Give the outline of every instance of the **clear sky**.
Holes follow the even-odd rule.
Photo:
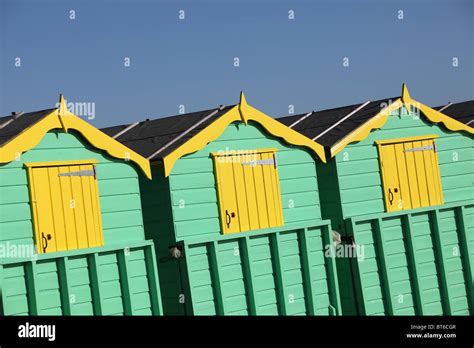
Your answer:
[[[413,98],[432,106],[474,98],[474,44],[473,40],[474,0],[400,0],[265,1],[261,0],[181,1],[109,1],[0,0],[0,115],[7,115],[14,111],[31,111],[54,107],[61,92],[69,102],[86,103],[96,117],[89,122],[100,127],[178,114],[180,105],[190,112],[238,102],[239,92],[244,89],[248,103],[274,117],[289,114],[289,105],[294,105],[294,113],[300,113],[400,95],[402,83],[406,82]],[[344,57],[349,59],[349,66],[343,66]],[[294,11],[294,19],[289,19],[289,10]],[[233,66],[236,56],[241,66]],[[181,9],[186,17],[179,19]],[[125,66],[127,56],[131,66]]]

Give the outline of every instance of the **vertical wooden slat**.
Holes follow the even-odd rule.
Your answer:
[[[404,218],[405,220],[402,229],[405,239],[407,243],[408,269],[410,273],[410,277],[413,285],[413,289],[412,293],[414,300],[416,308],[416,315],[423,315],[424,311],[420,276],[418,271],[418,267],[419,263],[417,254],[415,249],[414,242],[414,235],[413,237],[414,230],[412,226],[411,214],[406,214]]]
[[[240,239],[241,243],[242,264],[244,269],[245,275],[245,281],[247,297],[248,309],[249,315],[258,315],[258,305],[256,302],[256,295],[254,287],[254,276],[252,255],[250,245],[249,237],[247,236]]]
[[[450,302],[451,298],[449,294],[449,288],[447,276],[446,265],[446,259],[443,250],[443,244],[441,238],[439,211],[436,209],[431,212],[431,223],[433,230],[434,244],[436,257],[436,261],[438,265],[439,271],[438,278],[440,282],[440,286],[441,294],[443,300],[442,302],[444,315],[451,315],[451,304]]]
[[[128,256],[125,252],[126,249],[123,249],[119,251],[118,250],[117,255],[119,272],[121,288],[122,292],[122,300],[123,302],[125,315],[133,315],[133,307],[132,294],[130,290],[129,276],[128,265]]]
[[[4,265],[0,264],[0,316],[4,316],[4,311],[3,290],[2,292],[3,286],[3,279],[4,271],[3,266]]]
[[[98,253],[94,253],[87,256],[88,265],[90,280],[90,284],[92,295],[93,303],[94,315],[102,315],[103,312],[102,307],[102,297],[100,285],[100,276],[98,258]]]
[[[329,224],[328,224],[321,227],[322,238],[324,243],[323,252],[326,246],[330,247],[332,252],[333,257],[325,257],[326,268],[328,280],[328,284],[330,304],[330,308],[333,307],[336,311],[335,315],[340,315],[342,310],[339,288],[337,272],[335,256],[335,250],[332,237],[332,231]]]
[[[464,206],[461,206],[456,209],[456,215],[458,227],[459,240],[460,240],[462,256],[463,265],[465,277],[465,281],[468,292],[468,297],[470,310],[470,314],[473,315],[474,313],[474,277],[473,268],[474,260],[472,260],[472,256],[474,252],[471,248],[469,241],[466,223],[467,219]]]
[[[153,315],[162,315],[163,311],[161,299],[161,294],[159,282],[159,275],[157,267],[157,263],[154,245],[150,245],[145,247],[145,260],[146,264],[147,274],[148,283]]]
[[[309,254],[308,241],[308,229],[304,228],[298,232],[300,247],[303,276],[303,280],[305,296],[306,307],[306,311],[308,315],[315,315],[316,311],[316,305],[314,297],[315,293],[313,284],[314,280],[312,276],[311,267],[311,262]]]
[[[37,270],[36,269],[36,262],[26,262],[24,268],[25,266],[25,273],[27,292],[29,312],[29,315],[39,315],[40,311],[38,307],[38,293],[36,281]]]
[[[280,243],[280,233],[275,231],[270,237],[270,243],[274,272],[276,278],[277,292],[278,296],[277,296],[279,308],[280,315],[288,315],[288,299],[286,295],[285,282],[284,272],[281,264]]]
[[[354,257],[350,258],[350,266],[353,279],[356,298],[355,299],[358,312],[357,315],[366,315],[365,296],[365,289],[362,283],[362,279],[361,274],[359,267],[359,259],[356,255],[355,259]],[[355,223],[353,219],[350,218],[346,220],[345,224],[347,235],[348,237],[352,236],[355,243],[357,243],[358,238],[356,230]]]
[[[381,267],[379,271],[382,278],[382,281],[386,307],[387,313],[389,315],[394,315],[393,300],[391,291],[388,266],[386,260],[387,257],[384,245],[385,243],[383,235],[381,229],[381,218],[374,219],[375,227],[374,235],[376,239],[376,245],[377,252]]]
[[[71,291],[69,277],[68,275],[69,271],[68,261],[68,257],[62,257],[57,259],[57,263],[59,282],[60,287],[61,303],[62,307],[63,315],[71,315],[72,313],[71,306],[70,289]]]
[[[213,284],[216,307],[216,313],[219,315],[225,315],[226,311],[225,310],[225,304],[222,291],[222,282],[220,269],[220,265],[218,251],[218,245],[216,241],[213,241],[208,244],[211,269],[211,273],[212,279]]]
[[[193,281],[192,276],[193,272],[190,270],[187,255],[189,255],[189,245],[184,243],[184,257],[183,261],[179,260],[177,262],[185,262],[185,267],[179,266],[181,271],[183,272],[182,277],[183,293],[185,297],[184,302],[185,300],[185,315],[194,315],[195,311],[195,304],[192,300],[192,290],[191,292]]]

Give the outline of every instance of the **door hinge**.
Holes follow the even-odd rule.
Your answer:
[[[96,177],[95,168],[91,170],[83,170],[74,172],[64,173],[59,173],[58,176],[93,176],[94,178]]]
[[[405,152],[412,152],[423,151],[436,150],[434,145],[427,145],[429,146],[425,146],[409,149],[403,151]]]
[[[263,160],[259,160],[247,162],[243,162],[240,164],[245,165],[249,165],[253,166],[260,165],[272,165],[276,166],[276,161],[273,159],[265,159]]]

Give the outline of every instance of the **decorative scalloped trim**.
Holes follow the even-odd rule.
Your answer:
[[[176,161],[183,156],[201,150],[208,144],[218,138],[230,123],[238,121],[243,122],[253,121],[264,127],[267,132],[276,137],[282,139],[286,142],[293,145],[306,147],[313,151],[323,162],[326,162],[324,147],[318,143],[313,141],[299,133],[277,121],[246,103],[245,98],[242,93],[240,104],[235,106],[222,116],[185,143],[163,158],[165,173],[165,177],[169,176]]]
[[[61,116],[58,108],[41,120],[23,131],[0,148],[0,163],[7,163],[14,160],[23,153],[37,146],[48,131],[55,129],[60,129],[67,130],[72,129],[77,131],[94,147],[104,151],[113,157],[127,161],[131,161],[137,164],[145,174],[147,178],[151,179],[151,171],[149,161],[78,117],[71,113],[62,111]]]
[[[361,141],[368,137],[374,129],[379,129],[383,127],[387,121],[390,114],[403,106],[401,99],[397,99],[397,100],[385,108],[375,116],[365,123],[360,126],[350,133],[337,143],[331,147],[331,157],[333,157],[338,153],[344,149],[348,144]]]
[[[404,91],[402,99],[398,99],[393,103],[371,119],[349,134],[331,148],[331,157],[333,157],[345,148],[348,144],[361,141],[368,137],[372,130],[382,128],[388,120],[388,116],[394,111],[404,106],[409,110],[411,106],[420,110],[423,116],[429,121],[434,124],[438,124],[441,123],[447,129],[453,131],[464,131],[470,134],[474,134],[474,128],[464,124],[421,103],[415,100],[411,99],[404,85]]]

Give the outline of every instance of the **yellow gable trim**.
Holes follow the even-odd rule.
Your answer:
[[[331,157],[333,157],[342,150],[350,143],[361,141],[368,137],[372,130],[382,128],[387,121],[390,114],[403,106],[408,110],[410,110],[412,106],[421,111],[421,114],[432,123],[436,124],[441,123],[449,130],[454,131],[465,131],[471,134],[474,134],[474,128],[462,123],[423,104],[411,98],[405,83],[402,89],[402,97],[391,104],[374,117],[349,134],[337,143],[331,147]]]
[[[239,121],[246,124],[250,121],[254,121],[264,127],[267,132],[276,137],[281,138],[288,143],[293,145],[306,147],[311,150],[324,162],[326,162],[324,147],[267,115],[247,104],[242,94],[240,104],[230,109],[230,110],[175,150],[163,158],[165,172],[165,176],[169,176],[176,161],[183,156],[197,151],[203,148],[209,143],[218,138],[224,131],[229,124]]]
[[[23,153],[33,148],[38,144],[48,131],[55,129],[62,129],[66,131],[72,129],[77,131],[94,147],[98,149],[103,150],[113,157],[127,161],[131,161],[137,164],[148,178],[151,179],[151,171],[149,161],[135,152],[107,135],[72,113],[63,108],[55,110],[41,120],[12,139],[0,148],[0,163],[8,163],[18,158]]]
[[[372,130],[382,128],[387,121],[390,114],[394,111],[402,107],[403,103],[401,99],[397,99],[397,100],[385,108],[375,116],[365,123],[350,133],[337,143],[331,147],[331,157],[333,157],[338,153],[344,149],[349,143],[356,142],[363,140],[368,137]]]

